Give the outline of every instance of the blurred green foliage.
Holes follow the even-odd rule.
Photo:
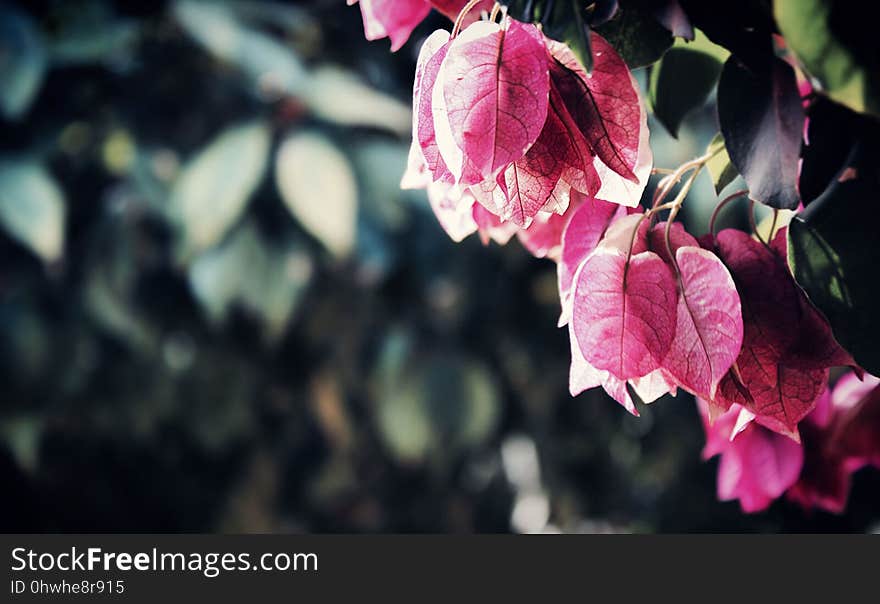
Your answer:
[[[0,465],[6,531],[471,531],[866,530],[876,521],[877,476],[858,476],[847,516],[807,516],[782,501],[762,516],[742,517],[736,505],[714,501],[714,464],[699,461],[702,436],[693,403],[684,397],[662,401],[633,418],[595,391],[572,400],[566,391],[569,352],[566,334],[554,328],[558,312],[553,265],[531,258],[517,246],[483,248],[475,239],[452,245],[436,223],[422,194],[398,189],[409,146],[411,76],[419,40],[443,22],[434,16],[397,55],[363,40],[359,11],[341,1],[125,2],[43,0],[0,7]],[[715,131],[708,112],[697,110],[682,125],[677,143],[654,127],[657,164],[669,167],[706,147]],[[707,176],[695,193],[711,209],[716,197]]]

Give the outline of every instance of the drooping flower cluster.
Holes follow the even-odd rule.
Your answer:
[[[718,498],[722,500],[738,499],[744,512],[755,512],[765,509],[774,500],[784,495],[808,509],[813,507],[839,513],[845,508],[852,473],[867,465],[880,466],[880,434],[877,427],[880,416],[880,379],[870,376],[861,379],[851,371],[838,380],[833,389],[825,388],[816,405],[800,425],[801,443],[766,428],[755,421],[755,414],[736,403],[710,423],[708,404],[702,400],[698,402],[707,436],[703,457],[708,458],[720,455],[717,483]]]
[[[660,203],[686,170],[660,185],[650,210],[639,205],[652,167],[646,112],[628,66],[602,37],[592,32],[593,70],[588,74],[566,45],[547,38],[538,27],[511,19],[502,13],[501,20],[457,20],[467,27],[435,32],[422,45],[417,64],[413,97],[413,141],[402,187],[425,188],[439,222],[455,242],[472,234],[504,244],[515,235],[532,254],[556,261],[561,309],[559,325],[568,327],[572,355],[569,388],[572,395],[600,386],[631,413],[638,415],[633,393],[645,404],[682,389],[698,397],[709,435],[706,456],[722,453],[718,497],[740,499],[744,511],[760,510],[784,493],[799,502],[835,510],[846,498],[849,473],[879,459],[869,444],[876,435],[852,424],[851,406],[878,425],[880,402],[855,402],[837,391],[855,378],[846,378],[828,399],[827,386],[831,366],[852,366],[860,379],[863,372],[835,339],[825,318],[813,307],[788,270],[785,227],[769,242],[732,228],[697,240],[673,220],[658,223],[661,209],[677,213],[690,185],[670,204]],[[858,450],[841,444],[841,434],[860,443]],[[430,3],[450,9],[466,2]]]
[[[404,187],[426,187],[437,217],[453,239],[460,240],[474,231],[503,243],[516,232],[538,256],[553,255],[563,227],[584,197],[611,199],[619,205],[636,206],[650,174],[652,160],[648,141],[647,118],[636,86],[625,63],[601,37],[593,35],[595,64],[589,76],[566,46],[545,37],[536,26],[503,17],[500,23],[478,20],[454,38],[441,29],[430,36],[422,46],[415,74],[413,140],[409,167],[402,183]],[[556,243],[546,241],[548,229],[556,234]]]

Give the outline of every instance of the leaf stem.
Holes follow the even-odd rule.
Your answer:
[[[749,192],[746,188],[735,192],[723,199],[715,208],[710,218],[709,225],[709,233],[714,239],[715,231],[715,224],[721,210],[732,201],[737,198],[744,195],[748,195]]]
[[[455,21],[450,38],[453,39],[457,36],[462,26],[464,19],[467,15],[481,0],[471,0],[462,8]]]
[[[502,9],[502,5],[499,2],[495,2],[489,17],[489,22],[495,22],[496,19],[499,13]]]
[[[696,169],[698,173],[705,164],[717,154],[721,150],[717,150],[705,154],[699,157],[685,163],[670,172],[659,181],[653,197],[652,209],[657,208],[662,202],[672,189],[682,178],[689,170]],[[656,169],[660,172],[664,169]]]

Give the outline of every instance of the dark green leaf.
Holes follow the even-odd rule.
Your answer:
[[[857,115],[845,107],[819,96],[807,109],[808,121],[806,140],[802,155],[802,162],[798,185],[803,203],[808,204],[821,195],[844,167],[845,163],[856,144],[861,126],[858,122]]]
[[[752,68],[763,67],[773,56],[773,45],[772,38],[775,28],[769,0],[739,0],[735,2],[711,2],[704,0],[677,0],[694,27],[704,32],[711,41],[731,51],[742,62]]]
[[[674,40],[673,35],[665,28],[650,14],[634,9],[621,9],[612,20],[597,28],[596,31],[608,40],[621,55],[631,69],[648,65],[658,61],[672,45]]]
[[[687,114],[705,103],[716,83],[723,64],[707,53],[676,47],[669,50],[652,70],[649,91],[649,97],[654,114],[673,136],[677,137],[679,126]]]
[[[795,209],[800,201],[796,185],[797,180],[804,120],[804,114],[793,69],[781,59],[772,58],[768,64],[758,69],[748,67],[732,55],[724,65],[718,88],[718,117],[726,148],[732,162],[747,183],[752,199],[778,209]]]
[[[837,183],[792,221],[789,228],[789,261],[795,277],[813,302],[827,317],[838,340],[851,352],[858,363],[871,373],[880,374],[880,315],[877,311],[877,301],[880,297],[880,284],[876,270],[880,263],[880,248],[876,241],[876,222],[869,218],[876,210],[880,187],[875,177],[849,180]]]

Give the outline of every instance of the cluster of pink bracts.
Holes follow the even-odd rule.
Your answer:
[[[444,229],[457,242],[474,232],[503,244],[514,235],[535,255],[557,261],[561,312],[559,326],[569,326],[572,358],[569,387],[572,395],[600,386],[631,413],[638,414],[629,389],[646,403],[681,388],[697,396],[707,429],[706,457],[721,453],[718,487],[719,499],[739,499],[745,511],[759,511],[784,493],[804,505],[839,511],[845,502],[850,474],[863,465],[880,463],[880,440],[867,433],[878,421],[862,421],[880,413],[878,381],[863,374],[794,281],[787,266],[785,229],[768,244],[734,229],[696,240],[678,223],[655,223],[657,213],[645,212],[639,203],[652,168],[646,112],[627,65],[601,36],[591,35],[594,66],[589,75],[565,45],[545,37],[537,27],[502,16],[500,22],[469,18],[459,32],[436,31],[423,43],[417,64],[413,102],[413,143],[402,187],[427,189],[432,208]],[[399,47],[432,6],[453,18],[466,2],[411,0],[396,2],[360,0],[368,39],[390,36],[393,48]],[[848,376],[828,395],[829,367],[852,366],[858,374]]]

